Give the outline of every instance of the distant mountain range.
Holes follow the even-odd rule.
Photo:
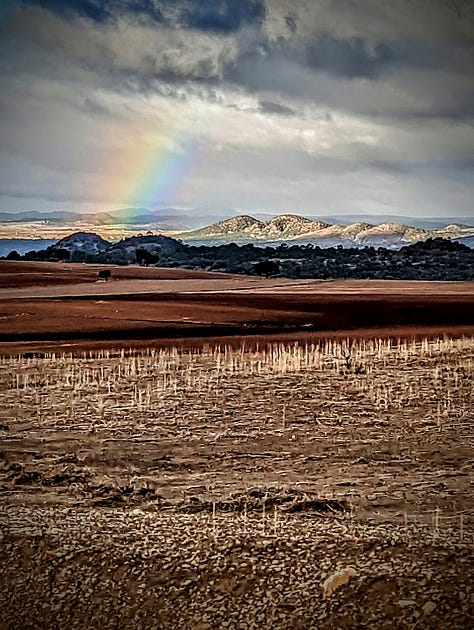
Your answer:
[[[221,221],[200,229],[181,233],[175,236],[188,243],[217,244],[235,242],[239,244],[254,243],[273,246],[285,242],[289,244],[311,244],[323,247],[332,247],[340,245],[344,247],[362,247],[369,246],[396,249],[408,244],[438,237],[450,239],[461,239],[469,241],[474,235],[474,227],[456,224],[451,224],[439,229],[426,229],[393,222],[389,222],[376,225],[365,222],[358,222],[347,225],[333,224],[292,214],[285,214],[263,221],[248,215],[242,215]]]
[[[82,213],[62,211],[49,212],[31,211],[16,212],[18,213],[4,212],[0,212],[0,222],[8,222],[12,223],[27,222],[48,222],[56,224],[61,224],[79,222],[94,224],[105,224],[113,218],[111,214],[107,213]]]
[[[0,212],[0,222],[7,223],[44,223],[49,226],[84,226],[95,227],[115,225],[136,226],[143,226],[170,231],[189,229],[202,225],[202,220],[198,220],[189,213],[181,210],[167,209],[152,212],[144,208],[130,208],[113,212],[85,213],[61,211],[55,212],[45,212],[33,211],[14,213]]]
[[[398,223],[415,227],[431,230],[441,229],[451,224],[466,225],[470,227],[474,227],[474,217],[452,217],[424,218],[401,215],[382,215],[376,216],[368,214],[339,214],[337,215],[305,215],[305,217],[314,220],[325,222],[329,224],[348,225],[356,223],[367,223],[373,225],[377,225],[385,223]],[[265,222],[273,218],[278,215],[267,213],[252,213],[252,216]]]
[[[127,208],[109,212],[89,213],[62,211],[47,212],[35,211],[28,211],[16,213],[8,212],[0,212],[0,223],[9,224],[42,224],[46,227],[97,228],[101,226],[113,226],[118,225],[127,226],[131,229],[174,232],[194,231],[214,226],[203,227],[217,220],[217,224],[230,220],[240,220],[243,215],[230,208],[201,207],[189,210],[169,208],[150,211],[146,208]],[[312,220],[314,231],[318,229],[314,224],[323,224],[327,227],[334,225],[343,226],[366,224],[372,227],[382,224],[398,224],[431,231],[441,230],[450,225],[466,225],[474,228],[474,217],[428,218],[420,218],[394,215],[376,216],[364,214],[301,216],[295,214],[253,213],[252,220],[269,225],[269,234],[279,235],[278,224],[280,217],[285,217],[285,227],[290,237],[293,229],[300,230],[299,234],[304,234]],[[298,222],[293,221],[293,228],[288,217],[298,217]]]
[[[184,233],[179,235],[187,240],[204,239],[202,240],[236,238],[249,241],[262,240],[268,241],[273,239],[280,240],[287,238],[291,239],[329,227],[327,223],[320,221],[314,221],[305,217],[287,214],[277,216],[265,222],[248,215],[242,215],[221,221],[195,231]]]

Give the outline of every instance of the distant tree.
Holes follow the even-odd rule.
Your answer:
[[[253,270],[258,275],[262,275],[267,277],[278,274],[280,270],[280,266],[277,262],[269,260],[264,260],[255,264]]]
[[[49,252],[47,248],[46,250],[32,250],[25,253],[23,257],[24,260],[30,261],[34,260],[35,261],[48,260],[53,256],[50,256],[50,250]]]
[[[70,257],[70,261],[76,263],[81,263],[86,262],[87,256],[87,255],[84,251],[78,250],[73,250]]]
[[[99,278],[104,280],[107,281],[110,279],[112,274],[110,270],[108,269],[101,269],[100,271],[99,269],[98,276]]]
[[[55,254],[58,259],[65,261],[69,261],[71,257],[71,253],[70,250],[64,248],[60,248],[55,250]]]
[[[16,261],[21,260],[21,256],[16,250],[12,250],[7,254],[6,259]]]
[[[151,264],[156,264],[159,260],[159,255],[155,253],[151,252],[145,248],[137,248],[135,254],[137,263],[141,265],[147,266]]]

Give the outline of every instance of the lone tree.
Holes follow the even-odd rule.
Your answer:
[[[110,279],[112,274],[110,270],[108,269],[101,269],[100,271],[99,269],[98,275],[99,279],[101,279],[107,281]]]
[[[16,261],[21,260],[21,256],[16,250],[12,250],[7,254],[6,259]]]
[[[271,276],[276,275],[280,272],[280,267],[278,263],[274,261],[268,260],[264,260],[259,262],[254,265],[254,273],[268,277]]]

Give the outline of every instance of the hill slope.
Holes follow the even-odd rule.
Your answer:
[[[110,248],[111,243],[105,240],[95,233],[81,232],[77,232],[66,237],[58,241],[52,248],[54,250],[67,250],[71,252],[75,251],[79,251],[89,256],[98,254]]]
[[[393,222],[389,222],[376,225],[364,222],[358,222],[348,225],[332,225],[322,221],[310,219],[292,214],[283,214],[264,222],[248,215],[243,215],[215,223],[202,229],[180,233],[179,236],[183,241],[191,243],[215,244],[232,242],[241,243],[256,243],[274,245],[283,242],[299,244],[312,244],[326,247],[342,245],[344,247],[362,247],[369,246],[396,249],[408,244],[438,237],[451,239],[470,237],[474,235],[474,228],[466,226],[453,224],[437,230],[429,230]]]

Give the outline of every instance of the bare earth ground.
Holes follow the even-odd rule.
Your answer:
[[[48,297],[20,299],[12,275],[2,283],[11,293],[2,300],[0,379],[1,403],[0,518],[0,628],[278,628],[470,628],[474,612],[473,399],[474,342],[472,314],[473,288],[471,283],[303,283],[295,293],[294,284],[274,280],[218,278],[229,285],[213,294],[213,279],[182,275],[190,293],[178,295],[162,287],[162,294],[89,297],[87,292],[114,285],[84,278],[82,294],[68,300]],[[352,567],[356,575],[325,598],[322,585],[335,571]],[[200,331],[206,338],[187,344],[169,337]],[[60,267],[53,268],[48,290],[59,290]],[[151,340],[130,333],[144,319]],[[426,336],[433,341],[393,341],[379,339]],[[125,273],[152,274],[161,270],[121,268]],[[244,326],[253,326],[254,337],[238,337]],[[230,337],[211,336],[221,324]],[[436,338],[444,327],[454,338]],[[73,354],[60,354],[67,342]],[[100,341],[107,330],[111,336],[106,344]],[[304,333],[306,324],[319,326]],[[6,341],[10,330],[16,341]]]
[[[121,343],[127,348],[143,340],[166,345],[168,339],[196,339],[251,335],[255,337],[290,334],[307,340],[310,332],[316,338],[345,331],[358,336],[366,336],[369,328],[379,336],[406,336],[448,333],[452,335],[474,332],[474,283],[373,281],[331,281],[270,279],[181,270],[134,267],[110,267],[113,275],[109,282],[97,281],[97,273],[101,266],[51,263],[6,262],[0,261],[0,342],[3,351],[22,349],[22,344],[73,343],[82,347]]]

